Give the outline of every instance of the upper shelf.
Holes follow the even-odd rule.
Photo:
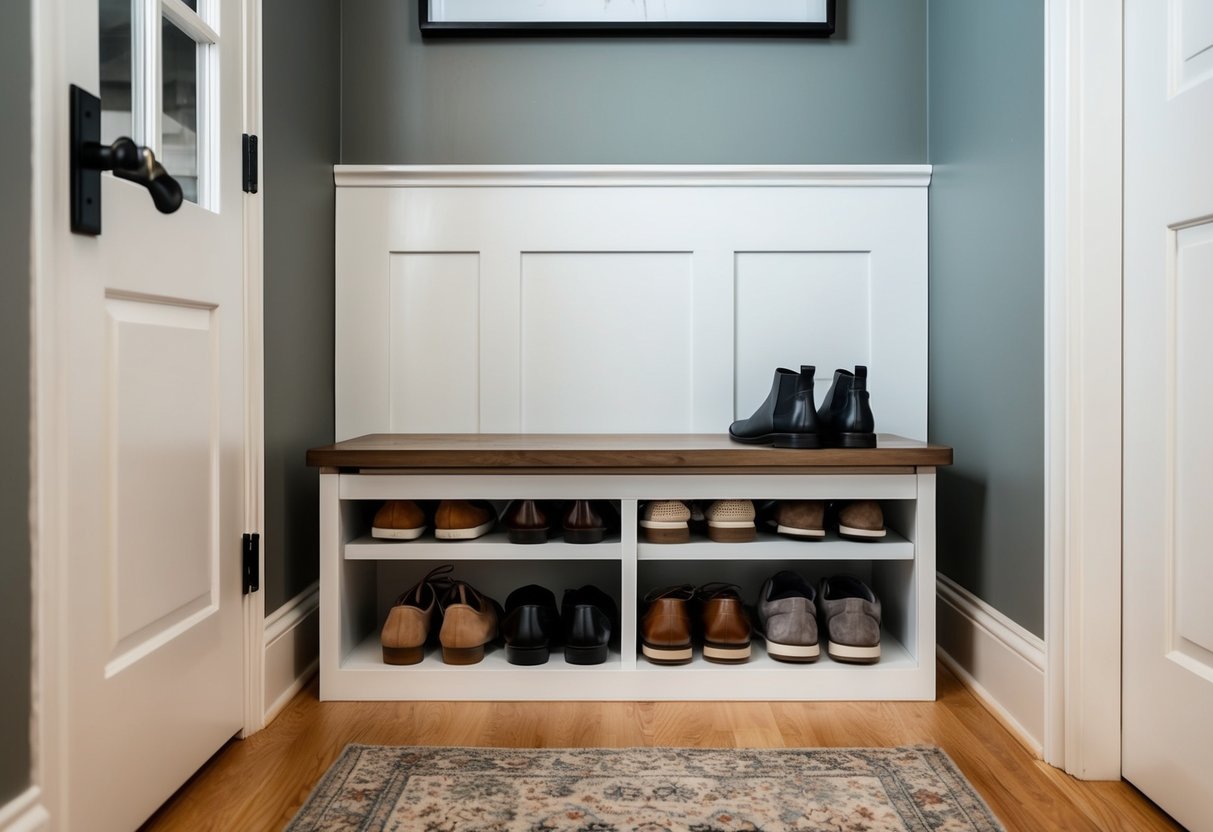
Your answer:
[[[481,474],[496,470],[541,469],[595,469],[632,470],[672,469],[671,474],[697,468],[723,469],[721,473],[774,469],[785,472],[824,468],[869,468],[919,466],[943,466],[952,464],[952,448],[880,433],[876,449],[786,449],[738,444],[723,434],[373,434],[309,450],[306,463],[313,467],[400,469],[477,469]]]

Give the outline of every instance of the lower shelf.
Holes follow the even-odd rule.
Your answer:
[[[933,657],[921,665],[895,638],[882,635],[882,659],[875,665],[855,665],[833,662],[825,655],[813,664],[784,664],[767,656],[761,638],[754,641],[751,659],[744,664],[726,665],[704,661],[698,651],[690,665],[658,667],[639,656],[634,662],[614,652],[603,666],[568,665],[557,650],[545,665],[527,667],[508,664],[502,647],[491,648],[481,663],[469,666],[444,665],[438,650],[432,650],[420,664],[402,667],[383,664],[377,632],[354,647],[336,666],[322,665],[320,677],[322,700],[519,700],[688,700],[933,700],[935,676]]]

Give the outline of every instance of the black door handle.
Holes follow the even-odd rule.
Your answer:
[[[121,137],[108,146],[100,143],[100,101],[96,97],[73,85],[71,91],[71,226],[74,232],[93,235],[101,233],[101,199],[100,172],[110,170],[118,177],[137,183],[147,188],[155,206],[162,214],[174,213],[183,203],[183,193],[179,183],[168,173],[149,148],[140,148],[131,138]]]
[[[176,211],[183,203],[183,192],[178,182],[168,173],[149,148],[140,148],[129,138],[121,137],[108,147],[97,145],[92,148],[86,148],[86,157],[94,154],[99,163],[113,163],[110,167],[100,168],[113,170],[115,176],[141,185],[148,189],[155,206],[161,213],[170,214]]]

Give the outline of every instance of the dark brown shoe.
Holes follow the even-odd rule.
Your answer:
[[[499,622],[498,605],[491,599],[483,595],[464,582],[457,581],[450,588],[441,602],[443,619],[439,634],[444,664],[465,665],[478,663],[484,658],[485,645],[497,638]]]
[[[545,543],[549,535],[553,520],[550,507],[536,500],[516,500],[507,507],[501,521],[506,530],[509,542],[515,544],[540,544]]]
[[[690,585],[678,585],[652,591],[643,599],[646,606],[640,624],[642,653],[651,663],[673,665],[690,663],[693,655],[691,618],[688,606],[694,595],[694,588]]]
[[[738,663],[747,661],[751,654],[751,622],[745,610],[736,585],[713,583],[700,587],[696,594],[700,603],[704,642],[703,655],[706,660],[719,663]]]
[[[607,523],[603,510],[592,501],[586,500],[574,500],[565,513],[563,520],[564,540],[569,543],[582,544],[599,543],[605,538]]]

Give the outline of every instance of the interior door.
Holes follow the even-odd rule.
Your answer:
[[[243,684],[240,543],[246,508],[242,136],[244,100],[242,0],[73,0],[64,22],[68,81],[100,97],[102,145],[125,135],[151,151],[183,188],[184,202],[174,214],[160,214],[145,188],[107,173],[101,176],[101,235],[71,234],[66,215],[59,248],[65,257],[59,303],[59,386],[65,429],[66,541],[63,616],[67,830],[133,830],[242,727]],[[68,88],[54,105],[68,106]]]
[[[1213,551],[1213,163],[1213,0],[1127,0],[1125,36],[1124,417],[1123,774],[1175,818],[1193,830],[1213,830]]]

